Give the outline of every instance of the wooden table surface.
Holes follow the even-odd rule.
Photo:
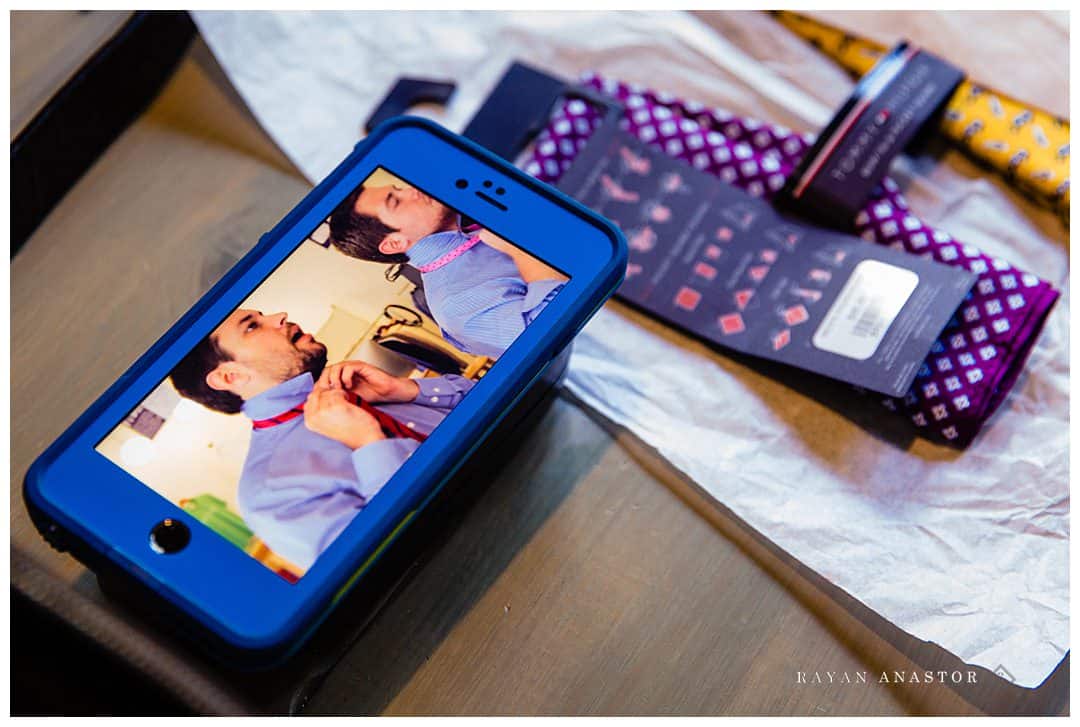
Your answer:
[[[563,393],[514,456],[367,628],[307,704],[309,714],[702,714],[851,715],[1068,713],[1068,659],[1037,691],[1017,688],[979,668],[977,685],[876,683],[879,672],[971,669],[946,652],[900,631],[772,546],[626,432],[599,419]],[[253,119],[199,39],[161,95],[79,182],[12,261],[12,361],[11,518],[13,546],[94,602],[106,605],[94,581],[77,562],[48,548],[29,523],[19,489],[29,463],[310,188]],[[868,684],[798,684],[796,672],[870,672]],[[28,71],[13,54],[12,83]],[[657,324],[619,308],[648,327]]]
[[[131,14],[127,11],[96,11],[92,12],[62,11],[55,12],[11,11],[10,18],[12,67],[11,78],[10,136],[12,140],[41,108],[80,67],[90,54],[117,31]]]

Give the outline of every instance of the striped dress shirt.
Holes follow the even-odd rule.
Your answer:
[[[450,254],[467,243],[472,236],[459,230],[432,234],[417,241],[408,252],[410,265],[420,269],[451,257],[449,261],[421,274],[426,298],[432,315],[447,340],[462,351],[478,355],[498,357],[535,318],[563,287],[564,281],[553,279],[527,283],[523,281],[512,259],[505,254],[483,243],[473,245],[455,257]]]

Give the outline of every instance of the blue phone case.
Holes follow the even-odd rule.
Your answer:
[[[278,663],[298,648],[391,541],[493,431],[621,282],[627,259],[626,243],[616,226],[555,189],[537,181],[481,147],[427,120],[400,116],[381,125],[287,215],[33,463],[24,481],[24,498],[34,523],[53,547],[69,551],[98,574],[119,580],[151,609],[221,659],[239,667],[263,667]],[[335,541],[295,585],[286,582],[94,450],[94,446],[165,377],[178,360],[223,319],[293,251],[344,196],[378,167],[386,168],[569,275],[569,282],[381,491]],[[180,555],[159,555],[148,548],[149,528],[166,516],[183,521],[192,531],[191,543]],[[490,176],[506,189],[498,209],[482,196],[482,180]],[[453,185],[460,177],[472,181],[465,190]]]

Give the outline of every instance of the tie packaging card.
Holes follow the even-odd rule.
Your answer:
[[[561,189],[622,227],[631,249],[626,279],[617,294],[621,299],[699,337],[740,352],[778,361],[892,396],[904,396],[934,342],[977,280],[974,274],[811,225],[780,213],[768,203],[646,145],[609,122],[600,127],[559,182]]]

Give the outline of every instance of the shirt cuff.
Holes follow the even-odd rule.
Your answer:
[[[414,379],[418,386],[419,394],[414,398],[413,402],[419,405],[436,408],[452,409],[474,385],[472,381],[458,375],[445,375],[437,377],[427,377]]]
[[[564,286],[565,281],[553,280],[541,280],[532,282],[527,285],[527,290],[522,302],[522,310],[526,318],[526,322],[530,323]]]
[[[357,491],[367,502],[379,492],[386,483],[420,444],[417,440],[405,438],[393,438],[375,441],[352,452],[352,461],[357,478]]]

